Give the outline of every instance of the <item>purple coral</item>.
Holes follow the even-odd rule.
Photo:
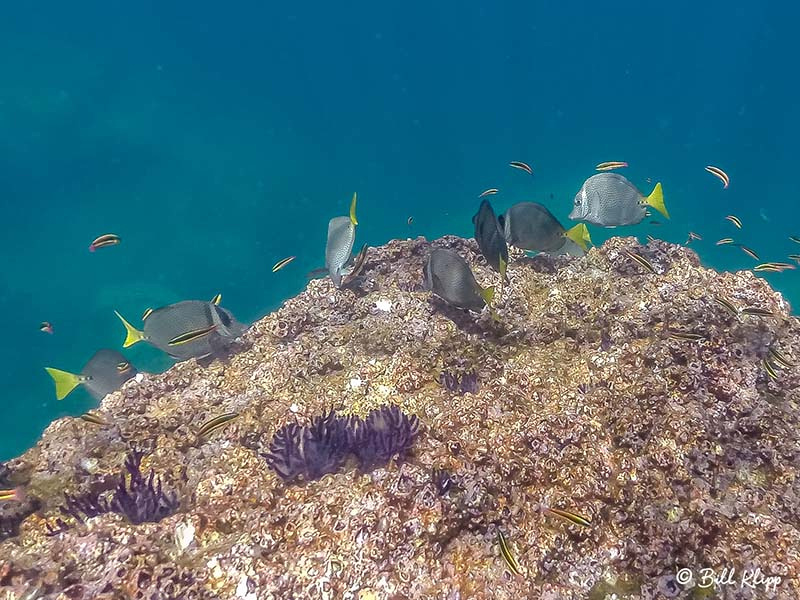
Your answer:
[[[317,479],[328,473],[336,472],[345,461],[349,449],[347,429],[347,420],[337,417],[332,411],[326,415],[314,418],[310,426],[302,428],[294,423],[288,424],[276,432],[270,445],[269,453],[264,455],[270,465],[283,479],[290,481],[300,478],[307,480]]]
[[[395,455],[405,453],[412,445],[419,431],[419,422],[416,416],[409,416],[405,414],[395,405],[387,405],[370,412],[364,421],[356,420],[352,422],[350,446],[352,453],[356,456],[363,471],[367,471],[386,463]]]
[[[109,499],[104,492],[90,492],[75,497],[65,493],[65,505],[59,508],[64,515],[72,517],[80,522],[84,522],[89,518],[111,512],[123,515],[133,524],[140,524],[146,522],[157,522],[175,512],[179,506],[177,494],[163,491],[161,477],[156,478],[152,469],[146,478],[140,469],[143,452],[133,451],[126,457],[123,470],[119,476],[119,482]],[[55,519],[56,527],[48,526],[51,534],[59,533],[68,527],[63,519]],[[126,481],[126,471],[130,477]]]
[[[332,411],[326,415],[314,418],[309,426],[301,427],[294,423],[287,424],[276,432],[270,445],[269,452],[263,455],[272,469],[287,482],[301,479],[307,481],[317,479],[328,473],[336,472],[351,454],[356,457],[362,470],[367,471],[386,463],[395,455],[405,453],[411,446],[419,431],[419,420],[414,416],[408,416],[395,406],[384,406],[373,411],[363,420],[352,416],[338,417]]]
[[[466,372],[460,376],[448,371],[443,371],[439,377],[439,383],[448,390],[452,392],[461,394],[468,393],[476,393],[479,389],[477,372],[473,371]]]
[[[169,493],[163,491],[161,478],[155,478],[155,472],[151,469],[147,480],[141,473],[140,466],[143,453],[134,451],[125,460],[125,468],[130,474],[129,486],[126,483],[124,471],[120,476],[120,481],[109,504],[110,510],[126,516],[131,523],[138,524],[145,522],[157,522],[175,512],[180,505],[175,492]]]

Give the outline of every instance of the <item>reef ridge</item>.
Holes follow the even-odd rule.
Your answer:
[[[721,273],[702,267],[694,250],[657,240],[641,246],[634,237],[614,238],[580,258],[513,255],[505,284],[485,263],[474,241],[448,236],[435,240],[396,240],[369,250],[360,276],[338,291],[328,279],[311,281],[305,290],[256,323],[235,343],[230,355],[204,366],[188,360],[159,375],[143,375],[104,399],[96,411],[108,426],[65,417],[52,423],[34,448],[3,466],[4,483],[25,488],[26,500],[0,505],[0,591],[4,598],[113,599],[283,599],[290,598],[399,599],[515,598],[706,598],[711,591],[697,586],[701,568],[759,570],[781,580],[773,587],[721,586],[716,591],[728,598],[800,598],[800,374],[796,367],[778,369],[775,379],[764,368],[772,347],[793,364],[800,362],[800,326],[783,297],[751,272]],[[318,480],[285,481],[266,460],[274,434],[291,423],[308,426],[329,413],[362,418],[388,403],[417,418],[402,439],[409,450],[369,470],[342,453]],[[496,285],[493,313],[472,314],[452,308],[421,288],[423,262],[431,247],[453,249],[467,259],[481,285]],[[116,490],[125,497],[125,509],[70,518],[64,498],[101,497]],[[203,421],[231,411],[240,415],[209,436],[197,434]],[[762,317],[726,311],[714,298],[774,313]],[[497,533],[501,531],[521,569],[512,574],[500,552]],[[552,516],[547,507],[575,512],[592,522],[587,528]],[[125,468],[132,472],[130,455],[141,461],[141,473],[125,488]],[[135,491],[150,500],[149,512],[137,511]],[[651,274],[625,252],[635,252],[654,266]],[[680,569],[692,570],[692,581],[679,581]]]

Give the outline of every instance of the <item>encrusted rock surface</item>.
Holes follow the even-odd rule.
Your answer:
[[[431,246],[453,248],[470,262],[480,283],[500,284],[471,241],[447,236],[431,243],[419,238],[371,249],[362,279],[355,288],[336,290],[328,279],[312,281],[306,291],[251,327],[230,357],[203,367],[192,361],[127,384],[96,410],[112,424],[103,427],[70,417],[53,422],[35,448],[8,463],[8,485],[23,485],[29,497],[24,504],[3,503],[0,554],[0,592],[3,598],[140,599],[431,598],[710,598],[712,590],[676,583],[678,569],[736,568],[735,581],[746,568],[783,578],[775,587],[720,585],[716,593],[725,598],[800,598],[800,455],[797,369],[779,369],[777,381],[768,377],[762,364],[771,344],[792,362],[800,362],[800,327],[782,297],[750,272],[720,274],[700,267],[694,251],[659,241],[641,247],[633,238],[615,238],[581,258],[517,257],[494,304],[496,314],[471,315],[448,307],[420,288],[423,261]],[[350,463],[339,472],[304,484],[284,484],[263,458],[274,432],[291,420],[304,424],[331,409],[361,416],[387,402],[419,418],[422,428],[410,455],[364,474]],[[60,517],[65,493],[80,494],[118,475],[131,448],[146,451],[142,470],[154,469],[181,500],[179,511],[156,523],[133,524],[114,512],[94,517],[49,537],[46,525]],[[775,317],[733,316],[713,301],[715,296],[775,311]],[[441,372],[478,377],[476,392],[450,391],[439,383]],[[231,410],[241,415],[205,440],[196,435],[201,422]],[[521,566],[521,576],[509,573],[497,544],[501,529]],[[544,507],[572,510],[593,520],[589,528],[554,518]],[[668,329],[701,333],[703,341],[671,339]],[[655,266],[651,275],[623,251],[637,251]]]

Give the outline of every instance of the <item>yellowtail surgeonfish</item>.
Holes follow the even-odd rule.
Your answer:
[[[122,347],[128,347],[141,341],[145,341],[178,360],[207,357],[223,351],[237,337],[243,333],[246,327],[235,319],[231,312],[212,301],[189,300],[180,302],[150,311],[145,313],[143,329],[139,330],[132,326],[120,313],[115,311],[125,327],[127,336]]]
[[[475,238],[482,253],[490,266],[504,277],[509,259],[507,244],[499,225],[498,220],[489,201],[484,199],[481,203],[478,212],[471,218],[475,228]]]
[[[424,289],[431,291],[448,303],[456,307],[478,312],[490,303],[494,295],[494,288],[482,288],[477,282],[467,262],[459,255],[452,251],[444,249],[433,249],[429,256],[424,267]]]
[[[514,246],[525,250],[558,254],[568,254],[581,257],[586,251],[591,240],[586,224],[580,223],[568,230],[564,228],[551,212],[543,205],[533,202],[521,202],[512,206],[502,215],[498,219],[499,224],[503,231],[507,242]]]
[[[337,288],[341,288],[343,269],[350,259],[355,237],[355,228],[358,223],[356,217],[356,210],[357,194],[354,193],[351,203],[349,216],[335,217],[329,221],[326,249],[326,268],[331,279]]]
[[[44,368],[55,382],[57,400],[61,400],[71,393],[79,385],[83,385],[93,398],[100,400],[108,394],[118,389],[129,379],[136,375],[137,371],[135,367],[129,363],[125,356],[115,350],[107,349],[101,349],[96,352],[86,364],[78,375],[70,372],[48,367]]]
[[[657,183],[649,196],[645,196],[629,181],[619,174],[605,172],[594,175],[586,180],[574,198],[574,207],[568,218],[572,220],[583,221],[603,227],[613,227],[636,224],[642,221],[648,213],[647,207],[651,206],[668,218],[669,216],[664,202],[661,184]]]

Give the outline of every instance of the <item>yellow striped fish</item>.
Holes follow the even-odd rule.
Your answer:
[[[238,417],[240,413],[233,412],[220,415],[210,419],[202,424],[198,432],[198,437],[206,437],[224,426],[232,420]]]
[[[498,528],[498,540],[502,557],[503,557],[508,568],[514,575],[518,576],[522,575],[519,564],[513,555],[506,539],[502,532]]]
[[[746,307],[741,310],[742,314],[754,316],[761,316],[765,317],[770,316],[775,316],[774,312],[767,309],[756,307]]]
[[[722,245],[731,244],[735,241],[734,240],[733,238],[722,238],[716,242],[716,245]]]
[[[624,251],[627,256],[635,261],[643,267],[653,274],[658,274],[654,267],[648,260],[636,253],[628,251]]]
[[[729,312],[734,316],[738,317],[739,310],[726,298],[718,296],[715,296],[713,299],[717,304],[721,306]]]
[[[274,273],[286,266],[296,258],[296,256],[290,256],[277,262],[272,268],[272,272]]]
[[[80,415],[80,419],[86,422],[102,426],[107,426],[109,423],[101,417],[95,413],[91,411]]]
[[[742,223],[740,219],[734,215],[729,215],[724,218],[729,221],[733,224],[738,228],[741,229],[742,227]]]
[[[553,508],[547,508],[547,511],[552,514],[564,519],[572,523],[587,527],[591,527],[591,520],[588,518],[569,511]]]
[[[773,347],[769,347],[768,351],[771,358],[779,365],[785,368],[791,368],[795,366],[795,363],[790,362],[783,354]]]
[[[783,269],[780,268],[768,263],[763,263],[765,264],[760,264],[753,268],[753,272],[782,272]]]
[[[687,331],[683,331],[669,330],[669,337],[672,339],[682,341],[696,341],[700,340],[705,339],[705,336],[692,332]]]
[[[607,171],[627,167],[629,166],[627,162],[621,161],[606,161],[608,162],[603,162],[596,165],[595,169],[599,171]]]
[[[740,249],[751,257],[755,260],[760,260],[760,258],[755,251],[741,244],[739,244]]]
[[[792,270],[796,269],[795,265],[789,263],[781,262],[769,262],[757,266],[771,267],[780,271],[787,270]]]
[[[774,380],[778,380],[778,375],[773,366],[766,357],[763,361],[763,365],[765,369],[770,378]]]

